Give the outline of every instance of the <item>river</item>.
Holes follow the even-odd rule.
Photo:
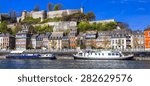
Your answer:
[[[150,61],[147,60],[147,61],[128,60],[72,60],[74,59],[66,60],[38,60],[40,59],[33,60],[29,59],[31,60],[25,60],[9,59],[3,59],[5,60],[0,60],[0,69],[150,69]]]

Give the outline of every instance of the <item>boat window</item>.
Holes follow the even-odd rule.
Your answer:
[[[82,53],[79,53],[80,56],[82,56]]]
[[[104,55],[104,53],[101,54]]]
[[[108,53],[109,56],[111,56],[111,53]]]
[[[100,53],[99,54],[100,56]]]
[[[94,54],[97,55],[97,53]]]
[[[116,54],[112,53],[113,56]]]
[[[120,54],[116,53],[117,56]]]

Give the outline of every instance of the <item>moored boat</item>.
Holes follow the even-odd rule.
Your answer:
[[[84,51],[86,52],[81,51],[79,52],[78,53],[73,55],[74,57],[74,59],[85,59],[89,60],[87,59],[94,60],[128,60],[133,59],[134,55],[130,54],[132,55],[125,55],[121,52],[115,51]]]
[[[52,59],[53,60],[57,58],[52,54],[10,54],[5,57],[8,59]]]

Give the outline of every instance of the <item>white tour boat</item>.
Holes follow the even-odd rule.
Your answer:
[[[121,52],[115,51],[87,51],[85,52],[82,51],[78,52],[79,53],[73,55],[74,57],[74,59],[83,59],[98,60],[126,60],[133,59],[134,55],[125,55]]]

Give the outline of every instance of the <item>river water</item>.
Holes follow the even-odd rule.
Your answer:
[[[20,60],[10,59],[6,59],[4,60],[0,60],[0,69],[150,69],[150,61],[144,61],[128,60],[72,60],[74,59],[70,60],[38,60],[40,59],[33,60],[29,59],[31,60]]]

